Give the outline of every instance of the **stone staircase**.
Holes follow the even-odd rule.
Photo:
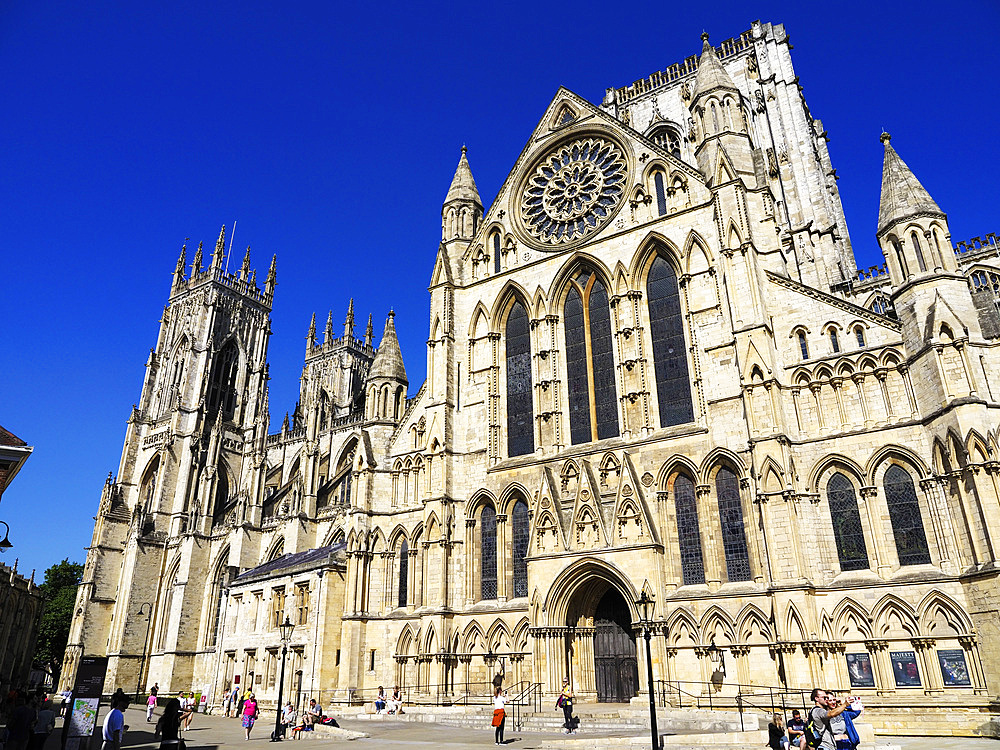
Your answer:
[[[636,704],[577,704],[575,713],[581,719],[578,732],[570,736],[562,735],[563,713],[554,709],[520,712],[520,727],[514,727],[512,711],[508,716],[508,732],[525,732],[558,735],[560,739],[545,739],[537,746],[543,748],[650,747],[648,707]],[[673,750],[685,750],[696,747],[710,747],[716,750],[733,750],[765,746],[767,737],[756,714],[745,713],[742,718],[736,711],[706,711],[694,709],[657,709],[657,725],[664,747]],[[488,727],[492,710],[488,705],[439,707],[415,705],[406,709],[402,716],[343,711],[340,715],[345,720],[377,722],[392,721],[425,722],[474,729]]]

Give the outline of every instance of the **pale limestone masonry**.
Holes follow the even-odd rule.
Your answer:
[[[452,695],[484,687],[500,654],[508,682],[536,682],[551,696],[568,675],[582,699],[623,700],[645,690],[645,659],[632,634],[640,592],[653,596],[653,667],[656,679],[751,686],[850,686],[887,719],[940,706],[927,731],[995,733],[990,697],[1000,693],[1000,631],[997,554],[1000,537],[1000,264],[994,235],[953,248],[946,217],[883,135],[885,158],[878,239],[888,266],[857,272],[821,123],[806,108],[782,26],[755,23],[748,32],[625,88],[610,90],[600,107],[559,89],[490,207],[483,207],[464,148],[442,210],[442,239],[431,275],[427,376],[411,399],[391,313],[376,350],[370,321],[364,339],[354,337],[353,303],[340,335],[310,326],[299,404],[278,433],[268,434],[266,348],[275,269],[261,292],[247,260],[238,275],[223,272],[221,238],[208,271],[181,258],[116,478],[105,486],[66,660],[67,683],[81,654],[108,653],[111,685],[136,683],[148,621],[134,616],[144,601],[154,605],[144,682],[219,694],[238,675],[262,675],[262,698],[270,701],[275,632],[260,627],[259,612],[295,614],[298,578],[282,568],[236,577],[284,555],[344,544],[344,574],[329,572],[308,596],[326,598],[307,615],[323,636],[296,635],[296,688],[341,696],[399,683],[415,695]]]

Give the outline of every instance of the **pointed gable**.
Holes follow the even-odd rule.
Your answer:
[[[450,187],[444,201],[445,205],[454,201],[462,201],[471,202],[482,208],[482,203],[467,158],[467,148],[463,145],[459,162]]]
[[[890,226],[908,218],[924,215],[945,217],[945,215],[890,144],[891,135],[883,132],[881,139],[885,147],[877,233],[880,234]]]

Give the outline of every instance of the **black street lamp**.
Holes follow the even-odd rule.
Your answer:
[[[145,667],[151,622],[151,617],[153,608],[151,603],[147,602],[141,605],[140,610],[136,614],[137,617],[147,616],[147,626],[138,673],[136,689],[136,703],[140,701],[142,679]],[[149,612],[145,611],[148,606]]]
[[[644,635],[646,646],[647,678],[648,683],[651,741],[652,750],[659,750],[659,743],[655,703],[655,691],[651,655],[651,621],[655,602],[644,589],[636,603],[641,614],[641,621],[644,627]]]
[[[714,635],[707,650],[711,663],[718,665],[717,671],[724,675],[726,671],[724,657],[724,649],[719,648],[715,643]]]
[[[0,552],[3,552],[13,547],[13,544],[9,540],[9,525],[5,522],[0,520],[0,524],[3,524],[6,530],[3,538],[0,542]]]
[[[282,659],[280,675],[275,728],[271,735],[271,741],[274,742],[283,740],[281,723],[283,692],[283,687],[285,676],[286,657],[294,626],[286,614],[285,622],[279,625],[280,637],[282,645]]]

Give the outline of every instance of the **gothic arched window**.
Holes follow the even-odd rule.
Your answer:
[[[698,518],[695,490],[693,480],[682,474],[676,477],[673,487],[675,506],[675,511],[682,572],[682,581],[684,585],[705,583],[705,577]]]
[[[501,238],[499,232],[494,232],[492,236],[494,267],[494,273],[500,273],[501,269]]]
[[[534,451],[534,444],[530,336],[528,315],[520,301],[516,301],[508,314],[506,328],[507,438],[508,456],[528,455]]]
[[[408,596],[407,586],[408,576],[408,544],[404,538],[399,546],[398,575],[398,594],[397,601],[398,607],[406,607]]]
[[[480,600],[497,599],[497,528],[496,511],[490,503],[483,507],[480,516],[480,534],[481,546],[480,565]]]
[[[528,597],[527,560],[529,533],[529,516],[527,504],[522,500],[518,500],[514,505],[511,516],[512,526],[513,587],[513,598]]]
[[[829,335],[831,347],[833,353],[840,353],[840,348],[839,337],[838,332],[834,329],[832,327],[829,331]]]
[[[612,347],[611,325],[608,295],[603,284],[590,271],[581,271],[573,280],[564,306],[567,370],[569,386],[570,431],[572,444],[584,443],[619,436],[618,408]]]
[[[900,566],[927,564],[931,562],[920,510],[912,479],[908,473],[897,465],[893,465],[886,471],[883,485]]]
[[[231,496],[229,481],[225,469],[220,465],[217,469],[215,496],[215,502],[213,514],[213,519],[217,522],[223,520],[224,518],[235,505],[235,498]]]
[[[747,581],[751,579],[751,573],[739,485],[739,481],[735,473],[726,467],[722,467],[716,477],[716,489],[720,518],[724,554],[727,568],[728,581]]]
[[[864,330],[860,325],[855,328],[855,332],[857,340],[857,343],[860,348],[864,348],[866,346]]]
[[[827,485],[827,493],[839,563],[842,571],[862,570],[870,567],[860,514],[853,484],[844,474],[838,472],[831,477]]]
[[[910,276],[903,250],[899,241],[894,236],[889,240],[895,252],[898,264],[899,264],[901,273],[904,279]]]
[[[229,554],[227,549],[220,557],[212,583],[210,597],[210,601],[214,611],[208,625],[208,631],[206,635],[206,645],[210,647],[215,646],[218,640],[218,636],[222,629],[225,610],[226,591],[230,581],[230,570],[226,564]]]
[[[236,397],[236,385],[239,361],[239,350],[234,340],[229,340],[215,356],[209,382],[207,398],[207,414],[214,416],[220,409],[224,419],[231,419],[235,413]]]
[[[647,277],[647,296],[651,330],[653,358],[661,427],[691,422],[694,418],[692,397],[688,370],[687,349],[681,312],[676,275],[672,267],[664,258],[657,256],[654,260]]]
[[[656,196],[658,216],[662,216],[667,213],[666,194],[664,180],[665,180],[663,172],[657,171],[653,174],[654,188]]]
[[[797,335],[801,356],[802,360],[807,360],[809,357],[808,345],[805,332],[800,330]]]

